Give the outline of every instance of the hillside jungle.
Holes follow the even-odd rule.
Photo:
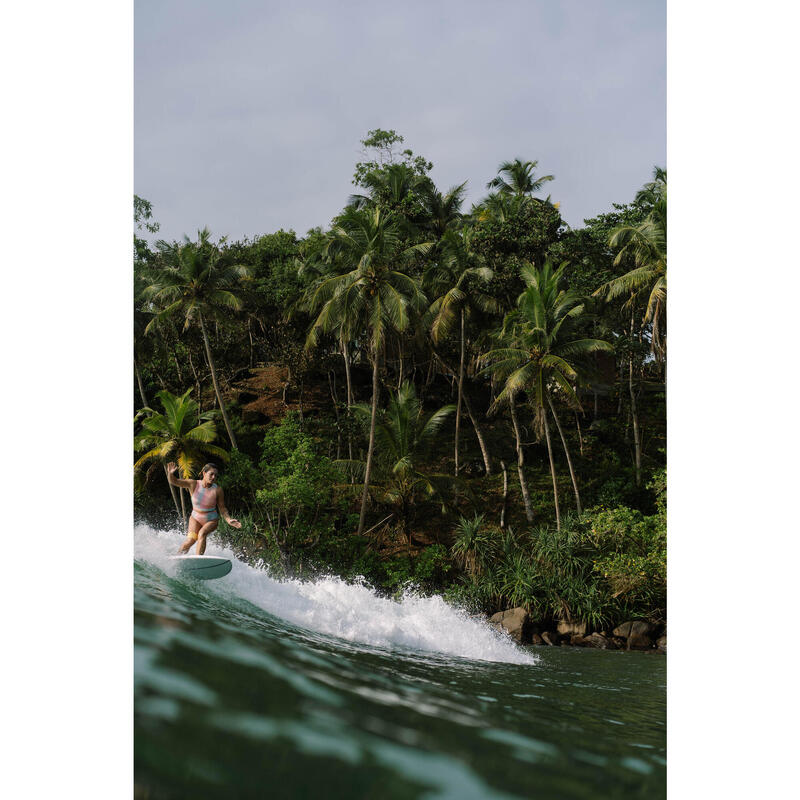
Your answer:
[[[541,624],[582,621],[595,630],[632,620],[666,623],[666,172],[658,167],[638,193],[574,229],[565,224],[550,193],[558,184],[533,161],[507,160],[488,181],[483,201],[464,208],[465,185],[437,188],[429,177],[433,163],[409,150],[395,131],[374,130],[362,142],[363,161],[356,163],[351,196],[343,185],[343,209],[331,222],[300,235],[283,230],[233,242],[204,230],[180,242],[157,240],[157,210],[145,199],[134,197],[135,517],[166,528],[185,524],[190,498],[166,483],[165,463],[176,461],[184,477],[194,477],[207,460],[219,464],[228,507],[243,524],[240,532],[222,523],[212,539],[224,541],[249,562],[267,564],[273,575],[309,578],[325,573],[368,582],[385,593],[434,592],[472,611],[490,613],[522,605]]]

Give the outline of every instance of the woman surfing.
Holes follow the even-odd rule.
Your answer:
[[[189,551],[194,543],[197,543],[196,555],[204,555],[207,535],[218,528],[220,514],[228,524],[237,529],[241,529],[241,523],[230,516],[225,505],[223,489],[215,483],[218,476],[218,469],[215,464],[209,463],[202,467],[200,480],[176,478],[175,474],[178,468],[174,462],[167,465],[167,477],[170,484],[187,489],[190,493],[193,509],[190,517],[187,537],[177,552],[183,554]]]

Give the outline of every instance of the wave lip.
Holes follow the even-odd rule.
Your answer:
[[[301,627],[356,643],[383,648],[401,647],[475,660],[527,665],[537,664],[537,657],[520,649],[507,635],[499,633],[482,620],[474,618],[448,604],[439,596],[425,597],[409,593],[398,601],[378,596],[367,584],[348,583],[337,577],[324,577],[314,581],[274,580],[265,570],[252,567],[241,561],[227,548],[209,544],[206,554],[226,556],[233,561],[233,570],[226,578],[206,584],[216,594],[237,596],[275,616]],[[180,542],[179,532],[158,531],[145,525],[135,527],[135,558],[152,564],[174,576],[174,562],[168,561]]]

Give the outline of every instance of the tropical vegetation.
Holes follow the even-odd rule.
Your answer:
[[[171,497],[162,466],[176,459],[187,476],[210,457],[222,463],[221,482],[243,528],[217,531],[247,559],[265,564],[276,575],[338,574],[394,593],[413,585],[485,613],[522,604],[541,619],[580,619],[600,627],[631,618],[663,619],[666,612],[665,386],[666,382],[666,172],[660,168],[633,198],[571,229],[544,188],[557,187],[556,177],[540,173],[537,161],[520,158],[502,161],[482,200],[465,210],[466,182],[443,190],[431,178],[432,162],[404,147],[402,135],[378,129],[367,133],[349,196],[344,186],[340,213],[302,236],[286,229],[232,242],[201,229],[194,240],[149,242],[157,232],[156,209],[144,198],[134,197],[134,377],[136,513],[156,524],[180,524],[187,512],[185,498]]]

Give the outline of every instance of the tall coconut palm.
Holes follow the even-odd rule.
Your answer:
[[[555,269],[548,259],[540,270],[530,265],[521,269],[521,276],[526,285],[517,302],[517,308],[506,315],[500,337],[505,346],[486,353],[485,359],[494,375],[504,379],[504,386],[493,405],[494,409],[509,401],[524,390],[534,410],[534,423],[537,431],[545,435],[553,485],[557,527],[560,529],[557,483],[548,420],[548,408],[557,420],[552,395],[556,390],[572,408],[581,409],[574,386],[584,359],[594,352],[613,350],[612,346],[603,340],[584,338],[577,332],[577,324],[584,311],[584,304],[576,293],[559,287],[566,263]],[[580,509],[580,499],[577,481],[566,440],[562,437],[576,499],[576,504]]]
[[[642,295],[648,296],[642,324],[652,323],[652,345],[654,355],[662,361],[666,356],[666,345],[661,330],[666,303],[667,279],[666,273],[667,257],[667,171],[655,167],[653,181],[645,186],[637,195],[637,201],[651,204],[651,210],[640,224],[633,226],[627,225],[614,228],[609,237],[609,245],[618,251],[614,263],[632,262],[634,266],[630,271],[604,284],[593,293],[611,300],[623,296],[630,297],[625,306],[633,307]]]
[[[372,365],[372,394],[370,432],[358,533],[363,533],[372,467],[379,388],[378,376],[380,355],[387,337],[392,332],[402,332],[408,329],[412,313],[421,311],[426,301],[419,284],[398,268],[418,254],[429,252],[431,243],[423,243],[406,246],[403,236],[406,225],[402,217],[392,212],[384,212],[380,208],[358,209],[350,207],[343,212],[331,228],[330,255],[349,267],[349,271],[327,277],[313,287],[309,297],[309,308],[320,309],[307,337],[306,347],[314,346],[320,332],[330,332],[341,328],[351,334],[357,331],[365,336],[368,355]]]
[[[136,420],[141,422],[141,430],[134,436],[134,450],[142,454],[134,464],[134,470],[140,475],[146,466],[165,465],[172,461],[177,461],[183,478],[189,479],[195,475],[209,456],[224,460],[228,459],[227,451],[214,444],[217,437],[216,427],[209,413],[199,414],[197,403],[189,397],[191,389],[179,397],[166,390],[159,391],[156,396],[165,412],[161,413],[146,406],[137,413]],[[181,509],[176,508],[185,519],[185,510],[181,491]]]
[[[468,229],[462,232],[446,231],[442,240],[441,255],[425,275],[425,284],[428,295],[434,299],[430,307],[432,317],[431,334],[434,344],[438,344],[458,323],[460,351],[458,378],[458,395],[455,430],[454,455],[454,473],[457,478],[459,471],[459,438],[465,366],[466,334],[466,321],[475,310],[497,310],[495,300],[481,288],[493,278],[493,273],[472,246],[472,232]],[[491,470],[488,458],[484,451],[487,473]]]
[[[554,175],[535,176],[534,171],[538,165],[538,161],[527,161],[517,158],[512,161],[503,162],[498,168],[498,175],[487,183],[487,189],[496,189],[504,195],[529,196],[540,190],[543,184],[554,179]]]
[[[410,522],[413,507],[420,501],[437,498],[444,502],[444,491],[454,482],[450,476],[430,473],[423,468],[423,463],[442,427],[456,408],[452,405],[447,405],[426,416],[418,399],[413,383],[404,381],[396,394],[391,397],[385,411],[380,414],[375,424],[375,434],[377,455],[377,483],[380,501],[397,507],[403,529],[408,538],[409,547],[411,542]],[[373,413],[367,404],[355,404],[353,409],[365,418]]]
[[[421,198],[424,216],[422,226],[437,241],[441,240],[447,232],[457,229],[462,218],[461,208],[466,190],[466,182],[451,188],[445,193],[440,192],[429,179],[422,187]]]
[[[184,318],[184,330],[193,322],[199,324],[215,392],[229,439],[234,450],[238,447],[220,388],[207,330],[206,321],[223,313],[240,310],[242,303],[236,293],[238,281],[250,274],[248,268],[243,266],[226,266],[220,263],[219,249],[210,242],[210,234],[207,228],[198,232],[198,242],[191,242],[186,236],[182,245],[170,244],[160,240],[157,245],[166,266],[150,272],[150,284],[144,291],[144,295],[159,309],[145,330],[150,333],[159,321],[165,318],[179,316]]]

